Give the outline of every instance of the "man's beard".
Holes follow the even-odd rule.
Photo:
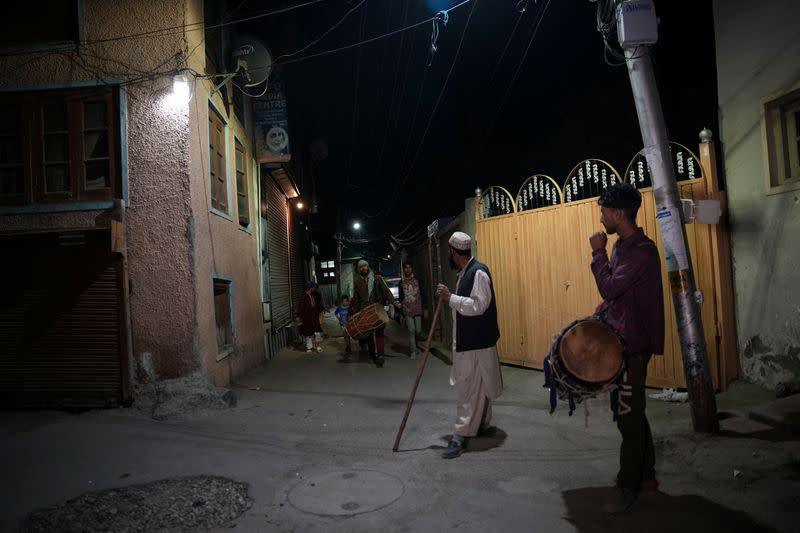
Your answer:
[[[451,268],[456,271],[460,269],[460,268],[452,256],[448,256],[448,261]]]
[[[369,274],[369,270],[364,271],[363,269],[360,273],[362,277],[367,277]]]

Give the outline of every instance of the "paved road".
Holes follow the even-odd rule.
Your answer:
[[[608,412],[606,398],[592,401],[586,428],[582,409],[570,418],[563,405],[550,417],[540,372],[504,367],[505,393],[495,405],[495,421],[500,431],[492,439],[474,439],[465,455],[449,462],[438,457],[452,430],[455,390],[448,386],[449,365],[430,358],[398,454],[390,450],[418,364],[397,352],[403,349],[403,333],[394,330],[385,368],[377,369],[364,356],[347,364],[339,361],[340,339],[328,339],[321,355],[287,350],[237,383],[238,407],[181,420],[153,421],[130,409],[88,412],[78,415],[50,412],[9,412],[0,417],[2,488],[1,531],[13,531],[31,510],[63,501],[90,491],[196,474],[218,475],[249,483],[254,506],[236,522],[235,531],[520,531],[758,531],[757,520],[784,531],[798,527],[798,453],[796,441],[697,437],[690,432],[688,406],[651,402],[650,412],[659,454],[658,465],[664,493],[639,501],[631,512],[619,518],[604,517],[598,509],[616,471],[619,439]],[[734,480],[732,470],[737,467],[745,473]]]

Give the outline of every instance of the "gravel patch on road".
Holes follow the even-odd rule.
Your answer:
[[[144,414],[156,420],[176,420],[188,418],[219,410],[225,410],[235,407],[237,403],[236,393],[231,389],[215,387],[199,372],[194,373],[178,378],[154,382],[136,386],[134,392],[134,406]]]
[[[21,530],[26,533],[79,532],[93,533],[98,532],[130,533],[147,532],[202,532],[229,525],[252,505],[248,492],[247,484],[220,477],[202,476],[163,480],[147,484],[88,493],[57,506],[35,511],[28,516]]]

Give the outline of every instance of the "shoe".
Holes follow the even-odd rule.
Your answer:
[[[349,354],[352,353],[352,349],[349,347],[347,347],[345,351],[345,353]]]
[[[459,457],[465,450],[466,446],[466,441],[459,442],[455,440],[451,440],[448,444],[447,448],[442,454],[442,458],[446,459],[450,459]]]
[[[409,359],[414,360],[416,360],[419,356],[419,352],[415,352],[410,354]]]
[[[477,436],[482,437],[490,437],[495,435],[497,431],[497,427],[489,425],[482,424],[479,428]]]
[[[307,349],[306,352],[307,353],[311,353],[312,351],[311,349]]]
[[[646,481],[640,482],[639,493],[640,496],[651,495],[659,492],[660,482],[654,477]],[[614,483],[616,487],[621,488],[618,476],[614,478]]]
[[[384,365],[384,359],[383,355],[377,355],[374,360],[377,368],[382,368]]]
[[[659,481],[655,478],[642,482],[640,486],[640,495],[650,495],[655,494],[659,492]]]
[[[317,351],[315,352],[319,352],[318,353],[323,351],[321,347],[317,347],[315,350]]]
[[[603,512],[609,514],[619,514],[628,510],[635,502],[637,498],[637,493],[633,490],[617,486],[614,488],[613,493],[602,507]]]

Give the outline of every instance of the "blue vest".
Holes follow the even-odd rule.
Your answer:
[[[457,296],[469,297],[472,291],[476,273],[483,270],[490,278],[490,287],[492,298],[489,306],[483,314],[478,316],[464,316],[459,313],[456,314],[456,351],[461,352],[489,348],[495,346],[500,337],[497,315],[496,300],[490,273],[486,266],[473,259],[467,266],[457,290]]]

